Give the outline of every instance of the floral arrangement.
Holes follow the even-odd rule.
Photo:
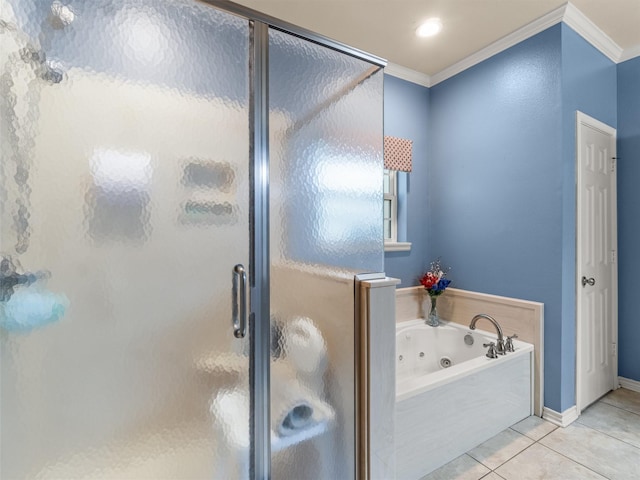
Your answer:
[[[420,282],[424,287],[430,297],[436,297],[442,294],[452,281],[446,278],[446,274],[450,268],[443,268],[441,264],[440,258],[430,263],[430,269],[420,278]]]

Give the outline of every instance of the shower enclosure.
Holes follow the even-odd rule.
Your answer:
[[[0,338],[1,358],[0,475],[5,479],[52,478],[352,478],[356,476],[356,435],[354,291],[356,274],[382,272],[382,60],[227,2],[102,0],[0,0],[0,221]]]

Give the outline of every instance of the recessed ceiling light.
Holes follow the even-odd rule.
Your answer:
[[[433,36],[437,34],[442,30],[443,24],[439,18],[431,18],[426,21],[419,26],[416,30],[416,35],[420,37],[428,37]]]

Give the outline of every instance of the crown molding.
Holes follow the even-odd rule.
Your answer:
[[[623,51],[618,63],[620,63],[640,56],[640,45],[636,45],[635,47],[628,48],[624,50]]]
[[[619,46],[595,24],[571,3],[567,2],[563,22],[569,26],[590,43],[602,53],[615,63],[619,62],[623,52],[622,48]]]
[[[385,73],[401,79],[427,87],[431,87],[431,79],[429,75],[404,67],[400,65],[389,62],[384,70]]]
[[[563,5],[504,37],[460,61],[431,76],[432,85],[435,85],[489,58],[533,36],[562,21],[567,5]]]

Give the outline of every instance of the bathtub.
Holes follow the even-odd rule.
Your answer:
[[[487,348],[482,345],[496,339],[496,334],[478,330],[471,331],[465,326],[447,322],[435,328],[424,324],[424,318],[398,323],[396,327],[396,479],[401,480],[416,480],[471,449],[533,413],[533,345],[514,340],[515,352],[493,359],[486,357]]]

